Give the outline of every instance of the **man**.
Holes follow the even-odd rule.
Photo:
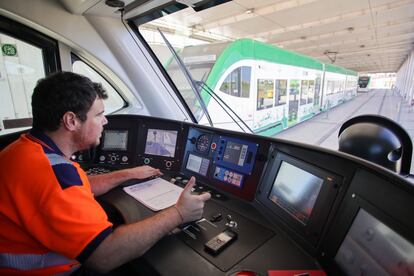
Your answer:
[[[203,213],[204,202],[210,198],[210,194],[192,195],[190,191],[196,179],[191,179],[175,205],[145,220],[113,229],[105,213],[93,197],[104,193],[126,180],[133,178],[141,179],[160,174],[160,170],[145,166],[122,170],[102,175],[87,177],[78,164],[71,162],[69,158],[74,152],[98,145],[103,128],[107,121],[104,115],[103,101],[107,96],[100,84],[91,82],[88,78],[69,72],[61,72],[39,81],[32,96],[33,121],[33,129],[3,150],[0,154],[0,274],[48,275],[75,271],[79,266],[79,262],[99,272],[107,272],[143,254],[157,241],[180,224],[199,219]]]

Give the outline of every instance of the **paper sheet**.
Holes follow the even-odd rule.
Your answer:
[[[123,190],[144,205],[154,211],[158,211],[170,207],[176,203],[183,189],[161,178],[158,178],[123,188]]]

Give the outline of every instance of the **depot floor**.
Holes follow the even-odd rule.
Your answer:
[[[322,113],[310,119],[274,136],[274,137],[316,145],[334,150],[338,150],[338,133],[341,125],[349,119],[359,115],[368,114],[376,114],[384,116],[398,122],[408,133],[414,142],[414,107],[409,105],[399,94],[389,89],[377,89],[364,93],[358,93],[357,97],[352,100],[334,108],[328,112]],[[414,174],[414,157],[411,163],[411,174]]]

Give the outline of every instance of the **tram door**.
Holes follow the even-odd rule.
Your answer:
[[[288,121],[289,123],[293,123],[297,121],[298,113],[299,102],[300,88],[300,80],[290,80],[289,87],[289,102],[288,117]]]

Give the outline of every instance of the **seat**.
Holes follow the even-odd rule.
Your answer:
[[[339,151],[345,152],[367,160],[382,166],[404,176],[408,176],[410,172],[412,153],[413,148],[411,139],[409,135],[399,124],[388,118],[378,115],[362,115],[350,119],[341,126],[338,136],[339,140]]]

